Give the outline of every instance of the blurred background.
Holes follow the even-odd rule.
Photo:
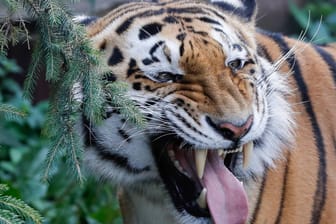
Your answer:
[[[106,183],[98,182],[89,177],[82,186],[76,180],[71,178],[71,173],[67,171],[67,167],[64,161],[60,160],[57,169],[53,170],[53,177],[48,184],[40,180],[43,172],[44,160],[48,151],[47,146],[48,140],[41,135],[41,129],[45,123],[48,104],[48,86],[42,77],[38,84],[33,103],[22,99],[22,83],[30,63],[31,53],[25,42],[18,45],[9,49],[9,56],[12,60],[0,60],[0,102],[12,105],[22,110],[28,115],[24,118],[6,119],[0,114],[0,183],[6,183],[10,188],[9,195],[22,199],[38,210],[44,218],[44,223],[57,224],[117,224],[122,223],[118,209],[114,189]],[[313,42],[324,43],[335,41],[336,33],[336,2],[329,0],[279,0],[275,1],[263,0],[258,0],[259,10],[257,21],[258,26],[267,30],[284,33],[295,38],[306,28],[309,20],[309,25],[306,39],[310,40],[318,29],[318,34]],[[101,16],[124,1],[84,0],[70,6],[74,14],[96,15]],[[34,20],[27,26],[30,31],[34,32]],[[5,10],[0,7],[0,19]],[[34,45],[34,35],[30,43]]]

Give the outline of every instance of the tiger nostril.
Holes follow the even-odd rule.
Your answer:
[[[210,125],[211,126],[225,138],[234,141],[242,137],[248,132],[252,125],[253,121],[253,117],[251,114],[246,121],[246,122],[241,125],[237,125],[230,122],[221,122],[215,123],[210,119],[212,118],[207,117],[207,121]]]

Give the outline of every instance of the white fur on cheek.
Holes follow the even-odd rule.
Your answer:
[[[133,127],[123,123],[121,116],[117,114],[113,114],[111,117],[104,121],[102,125],[93,129],[96,140],[98,146],[88,147],[85,152],[84,162],[89,169],[100,174],[102,178],[111,180],[114,183],[123,185],[127,185],[151,179],[157,179],[159,177],[151,151],[149,141],[145,134],[139,134],[139,131]],[[139,170],[147,170],[139,173],[133,173],[115,163],[107,158],[103,158],[99,153],[100,150],[126,158],[129,165],[133,168]],[[122,130],[129,135],[129,140],[120,135],[120,130]]]
[[[292,115],[293,112],[291,107],[286,98],[290,92],[286,74],[284,74],[274,71],[274,67],[265,60],[261,58],[261,62],[266,72],[268,85],[261,85],[257,87],[260,95],[262,95],[264,100],[265,113],[260,117],[256,116],[256,121],[259,120],[258,124],[251,129],[252,138],[257,138],[259,143],[254,149],[251,158],[250,166],[245,171],[257,176],[262,175],[265,170],[265,165],[272,168],[274,165],[274,160],[282,157],[283,149],[286,145],[290,144],[293,139],[293,130],[295,126]]]

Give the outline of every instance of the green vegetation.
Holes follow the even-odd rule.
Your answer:
[[[41,102],[36,105],[32,105],[28,100],[23,100],[23,92],[20,87],[12,78],[7,75],[8,72],[16,72],[20,70],[13,61],[5,62],[9,65],[3,66],[3,60],[0,64],[0,150],[0,183],[6,184],[10,189],[6,191],[5,185],[0,185],[0,223],[13,224],[17,224],[22,223],[22,218],[28,223],[35,221],[34,223],[38,224],[38,215],[27,208],[22,201],[13,198],[20,198],[33,207],[38,210],[43,217],[43,223],[58,224],[78,224],[121,223],[121,220],[114,192],[108,184],[104,184],[90,179],[86,181],[81,185],[73,176],[73,172],[69,169],[64,156],[57,161],[52,172],[53,177],[49,183],[41,181],[45,171],[44,167],[46,156],[48,152],[49,139],[45,136],[41,135],[41,131],[46,121],[46,114],[48,111],[49,102]],[[10,107],[19,112],[19,116],[6,115],[7,113],[1,113],[2,105],[10,105]],[[18,205],[21,210],[11,208],[13,203]],[[12,202],[4,204],[3,201]],[[29,219],[31,213],[34,215]],[[20,114],[25,114],[24,118]]]
[[[313,42],[322,44],[336,41],[336,4],[329,1],[311,0],[302,8],[300,8],[291,1],[289,1],[290,8],[292,15],[302,31],[307,29],[307,35],[306,40],[311,40],[314,36]]]
[[[0,120],[5,122],[0,123],[0,160],[2,161],[0,164],[0,186],[0,224],[18,224],[25,223],[25,221],[31,221],[37,224],[42,223],[42,219],[39,213],[34,209],[30,207],[24,202],[16,197],[18,195],[10,195],[8,186],[2,183],[7,180],[8,174],[5,169],[15,170],[15,167],[2,158],[9,145],[14,146],[13,150],[8,151],[8,156],[17,161],[20,156],[18,152],[19,144],[18,136],[12,132],[5,130],[9,127],[4,123],[18,122],[24,118],[26,114],[25,114],[24,110],[19,109],[13,105],[13,100],[19,95],[16,95],[16,90],[20,88],[11,80],[5,78],[7,73],[12,72],[12,73],[19,72],[20,69],[15,62],[6,58],[7,57],[0,56],[0,84],[1,82],[0,89],[2,94],[0,94]],[[11,97],[10,93],[14,93]]]

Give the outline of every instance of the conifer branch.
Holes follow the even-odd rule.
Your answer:
[[[5,209],[0,209],[0,224],[23,224],[24,222],[24,220],[20,219],[20,217],[16,214],[15,213]]]
[[[24,92],[24,97],[30,100],[33,98],[33,92],[36,86],[36,80],[38,79],[43,61],[42,56],[44,56],[40,53],[41,51],[41,47],[39,43],[37,43],[33,51],[32,56],[32,61],[25,79],[24,85],[24,89],[23,94]]]
[[[17,120],[25,116],[26,116],[26,114],[18,109],[10,105],[6,104],[0,104],[0,114],[4,115],[5,119],[12,120]]]
[[[69,134],[69,136],[70,142],[68,143],[70,147],[70,150],[69,150],[71,153],[72,163],[74,166],[74,168],[78,175],[77,176],[79,180],[80,183],[83,183],[83,177],[81,171],[80,161],[81,155],[78,154],[78,149],[76,147],[78,144],[77,140],[74,139],[75,137],[71,131]]]
[[[65,136],[63,134],[62,137],[57,140],[59,141],[55,143],[57,144],[48,151],[48,155],[45,164],[46,164],[44,170],[43,180],[46,181],[48,180],[52,169],[52,167],[56,159],[57,155],[58,155],[62,144],[63,144]]]
[[[4,195],[4,194],[8,189],[8,187],[4,185],[0,185],[0,219],[0,223],[12,224],[23,223],[24,223],[24,220],[31,220],[36,224],[41,224],[42,222],[42,218],[37,211],[26,204],[26,203],[19,199],[17,199],[13,197]]]

